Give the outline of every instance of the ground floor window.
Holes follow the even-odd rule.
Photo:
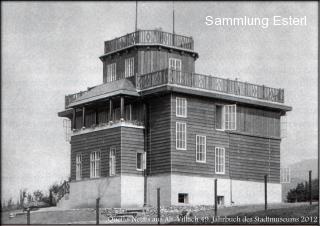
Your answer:
[[[114,176],[116,173],[116,150],[115,148],[111,148],[110,150],[109,159],[109,174],[110,176]]]
[[[82,176],[82,156],[81,154],[77,154],[76,157],[76,180],[81,180]]]
[[[93,151],[92,153],[91,151],[90,158],[90,178],[96,178],[100,177],[100,151]]]
[[[217,204],[220,205],[224,205],[224,196],[217,196]]]
[[[188,203],[188,194],[186,193],[179,193],[178,196],[178,203]]]

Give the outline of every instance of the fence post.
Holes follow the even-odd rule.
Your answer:
[[[264,188],[265,192],[264,190],[265,194],[265,210],[267,210],[267,177],[268,177],[267,173],[264,177],[264,181],[265,189]]]
[[[217,215],[217,206],[218,202],[217,197],[217,179],[215,179],[214,182],[214,193],[215,199],[214,204],[215,202],[214,210],[215,218]]]
[[[310,205],[312,205],[312,172],[310,169],[309,174],[309,195]]]
[[[30,225],[30,208],[27,208],[27,225]]]
[[[158,224],[160,224],[160,216],[161,218],[160,211],[160,188],[157,188],[157,212]]]
[[[100,198],[97,198],[96,201],[96,223],[98,226],[99,222],[99,204]]]

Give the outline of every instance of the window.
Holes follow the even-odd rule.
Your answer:
[[[116,80],[116,63],[112,63],[112,64],[107,65],[107,82],[111,82]]]
[[[173,81],[177,82],[179,84],[183,83],[181,73],[181,60],[179,59],[173,58],[169,58],[169,69],[173,70],[171,71],[172,75]]]
[[[236,105],[225,105],[225,129],[228,130],[235,130],[236,128]]]
[[[187,205],[188,201],[188,194],[186,193],[178,193],[178,203],[186,203]]]
[[[81,180],[82,176],[82,154],[77,154],[76,157],[76,180]]]
[[[130,77],[134,75],[134,58],[133,57],[125,59],[125,78]]]
[[[217,196],[217,204],[221,206],[225,205],[224,204],[224,196]]]
[[[176,116],[179,117],[187,117],[187,102],[186,98],[181,98],[177,97],[176,100]]]
[[[137,152],[136,159],[136,169],[140,171],[145,170],[146,168],[146,152],[142,153],[141,152]]]
[[[109,157],[109,174],[110,176],[114,176],[116,173],[116,150],[115,148],[111,148],[110,150]]]
[[[176,149],[182,150],[186,150],[186,123],[180,122],[176,122]]]
[[[91,152],[90,157],[90,178],[96,178],[100,177],[100,151],[93,151],[95,152]]]
[[[225,149],[220,147],[216,147],[215,150],[215,170],[216,174],[225,174]]]
[[[236,105],[216,105],[216,129],[227,130],[236,130]]]
[[[196,135],[196,160],[197,162],[201,162],[205,163],[206,161],[206,136],[204,136]]]

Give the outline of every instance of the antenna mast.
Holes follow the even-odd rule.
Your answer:
[[[135,31],[137,31],[138,16],[138,1],[136,0],[136,7],[135,20]]]
[[[175,34],[175,20],[174,7],[174,1],[172,1],[173,9],[173,34]]]

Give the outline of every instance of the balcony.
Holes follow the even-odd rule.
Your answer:
[[[139,30],[137,31],[112,40],[105,42],[105,46],[104,53],[106,54],[135,45],[141,44],[142,45],[161,45],[165,46],[178,48],[190,51],[193,51],[194,46],[194,42],[192,37],[188,37],[171,33],[165,32],[158,30]]]
[[[195,88],[235,95],[239,96],[248,97],[269,101],[273,102],[284,103],[284,90],[282,89],[271,88],[263,85],[258,85],[234,80],[224,79],[212,76],[193,73],[177,71],[169,69],[162,70],[142,75],[137,78],[137,89],[143,90],[162,85],[169,84],[178,85],[186,87]]]

